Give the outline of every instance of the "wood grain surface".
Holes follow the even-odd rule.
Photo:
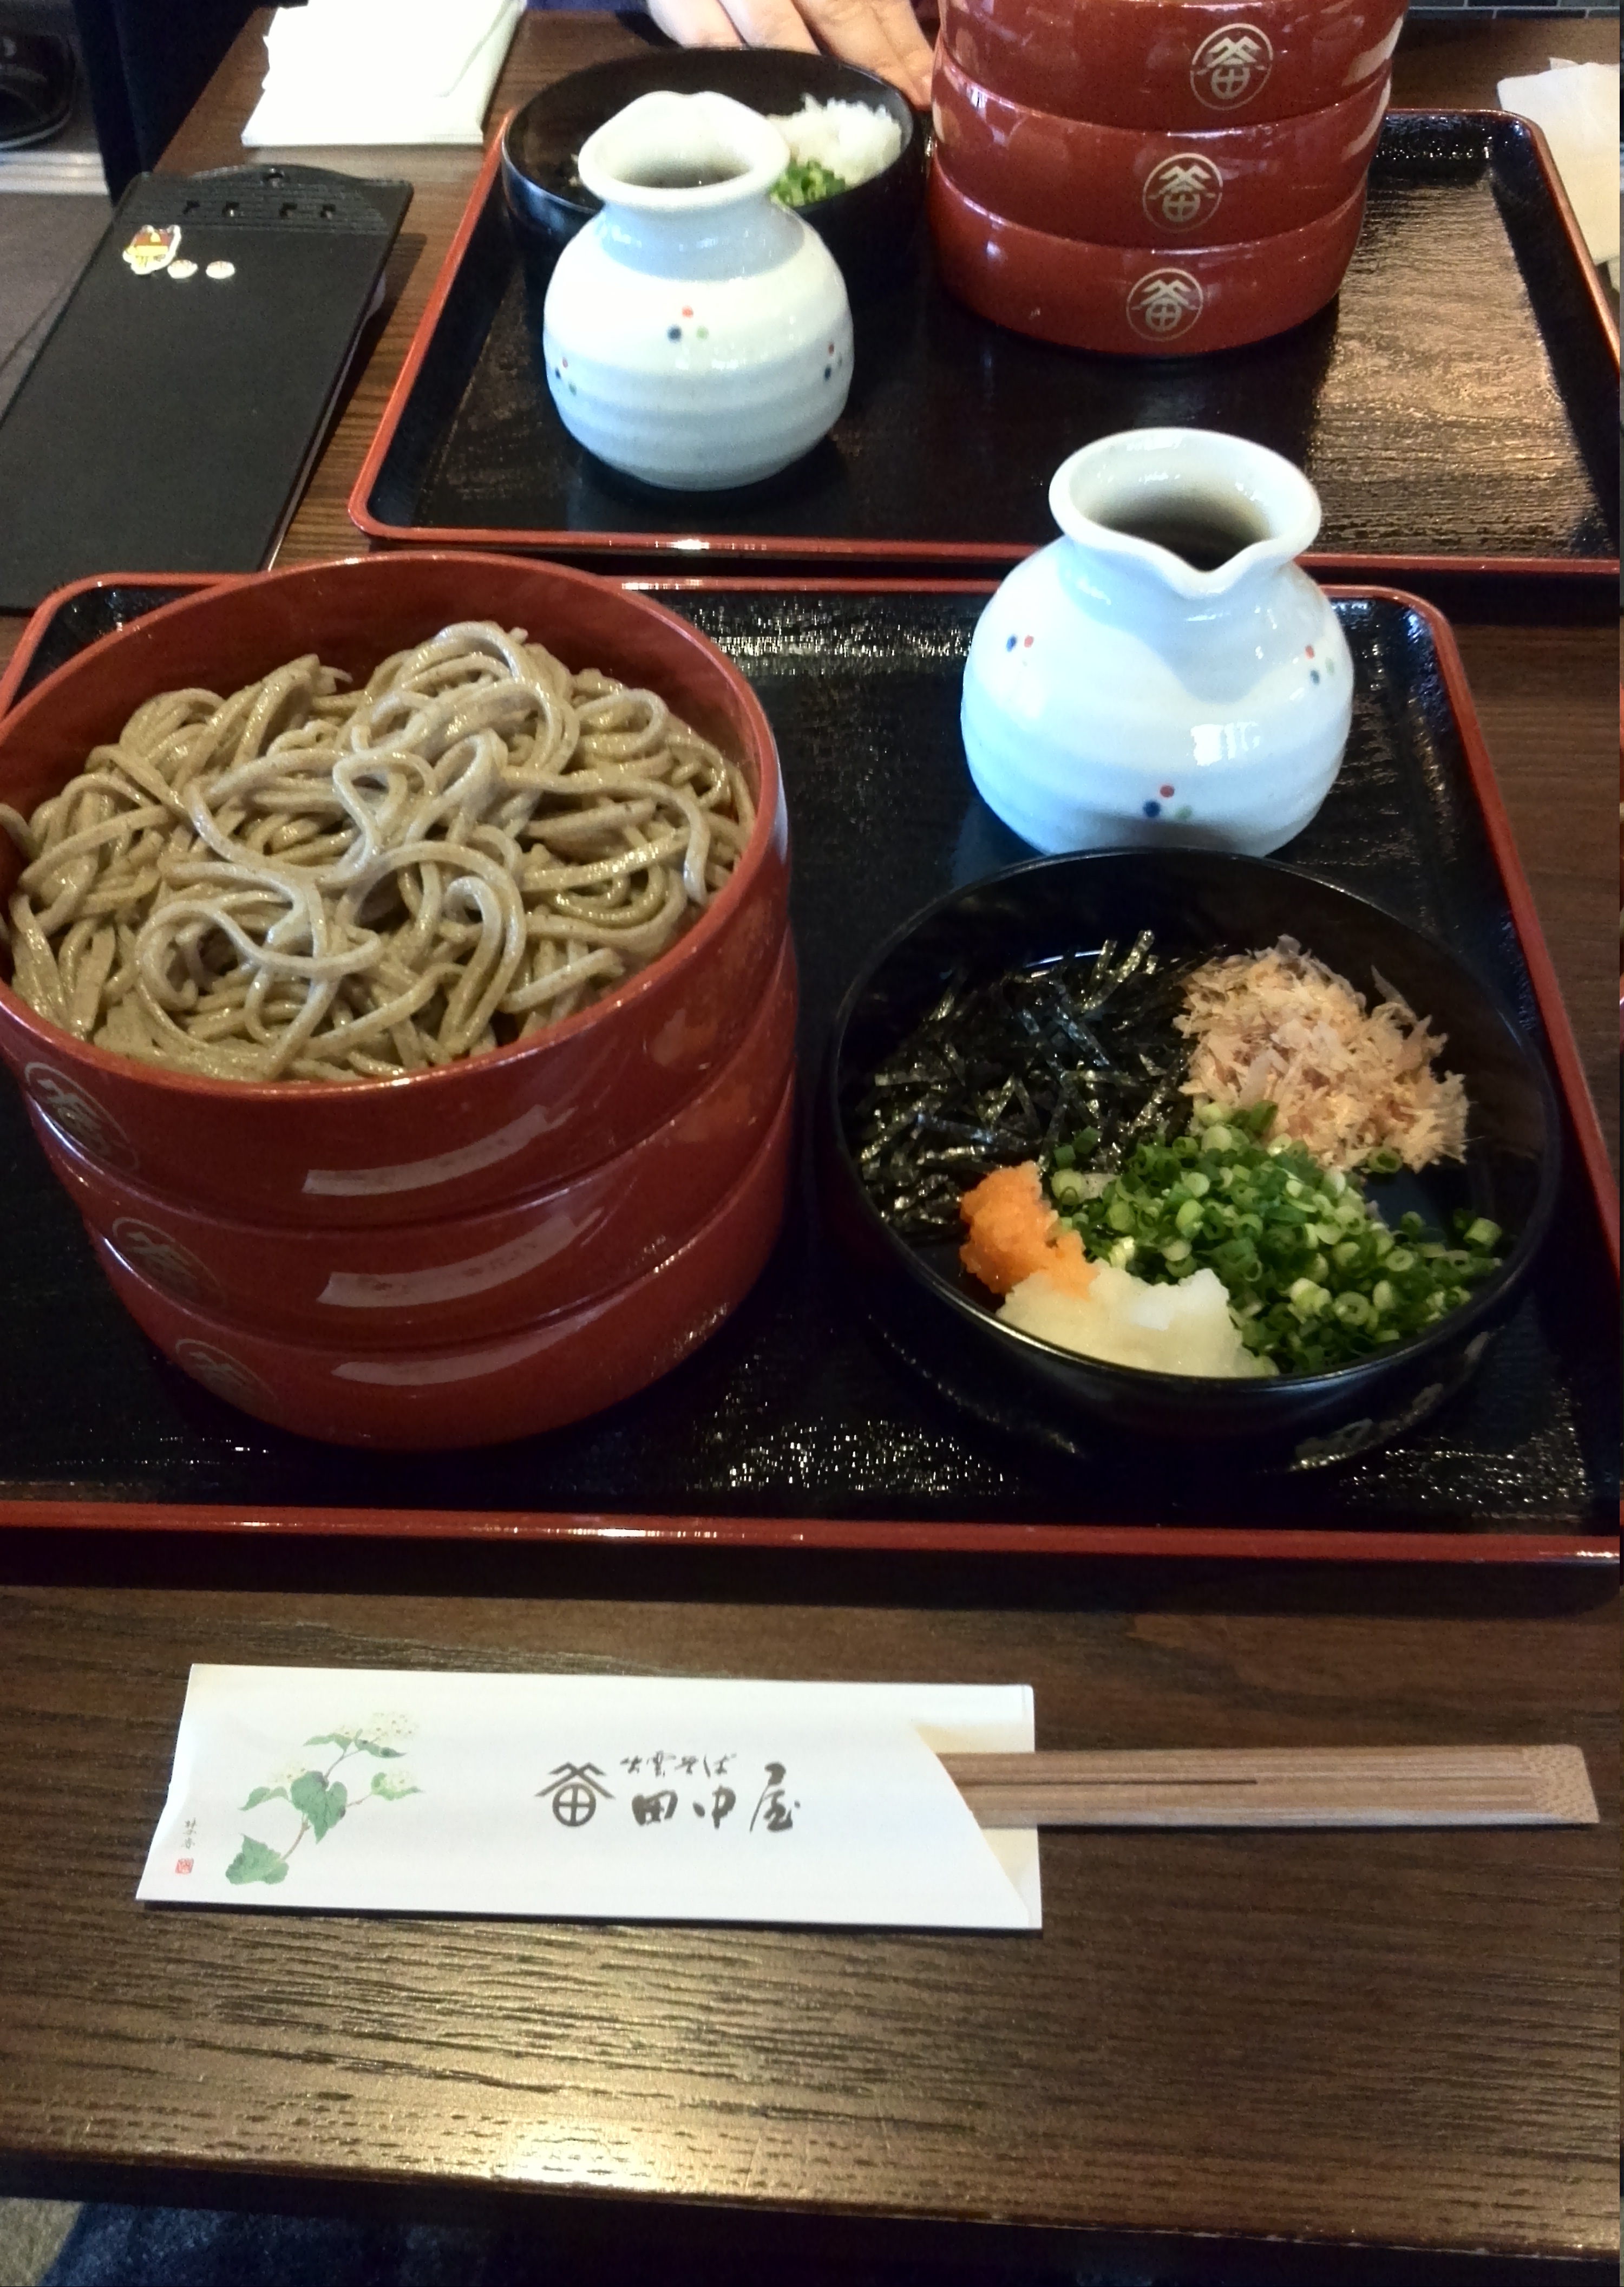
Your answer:
[[[0,1593],[0,1782],[9,1834],[0,1873],[0,2144],[12,2181],[56,2189],[118,2168],[481,2191],[528,2189],[1067,2228],[1604,2258],[1617,2236],[1618,1612],[1610,1592],[1569,1575],[1496,1585],[1369,1572],[1099,1575],[1079,1596],[1076,1572],[715,1571],[685,1599],[658,1573],[599,1558],[525,1594],[326,1595],[286,1578],[277,1590],[20,1585]],[[1599,1829],[1336,1833],[1059,1833],[1044,1837],[1045,1930],[1033,1938],[517,1925],[140,1909],[132,1895],[164,1787],[190,1660],[1031,1682],[1041,1748],[1573,1741],[1585,1753],[1604,1815]]]
[[[1581,1750],[1560,1744],[1515,1746],[1462,1744],[1448,1745],[1208,1747],[944,1753],[940,1760],[981,1826],[1254,1828],[1367,1827],[1596,1824],[1599,1814]]]

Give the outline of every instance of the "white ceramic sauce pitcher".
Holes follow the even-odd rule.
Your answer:
[[[1313,818],[1336,777],[1349,733],[1353,684],[1351,653],[1325,595],[1291,559],[1313,542],[1321,519],[1318,497],[1300,471],[1265,447],[1215,431],[1170,429],[1123,432],[1082,449],[1056,471],[1048,500],[1064,536],[1024,562],[1003,583],[977,624],[965,672],[961,723],[971,773],[985,801],[1021,836],[1045,852],[1170,843],[1265,855],[1289,841]]]
[[[768,194],[791,156],[782,135],[762,116],[721,94],[658,91],[639,98],[586,139],[578,159],[580,178],[603,209],[560,253],[545,299],[542,344],[548,384],[564,425],[587,448],[614,468],[664,488],[712,489],[751,483],[783,469],[810,449],[832,427],[845,404],[852,371],[852,328],[844,280],[821,239],[796,215],[772,203]]]

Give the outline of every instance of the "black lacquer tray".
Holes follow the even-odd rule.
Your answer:
[[[1359,678],[1354,732],[1344,772],[1318,819],[1281,857],[1389,906],[1455,946],[1545,1051],[1564,1106],[1566,1178],[1556,1230],[1529,1295],[1468,1391],[1398,1445],[1306,1476],[1230,1474],[1220,1482],[1153,1481],[1134,1452],[1103,1452],[1084,1482],[941,1406],[858,1318],[824,1239],[805,1168],[776,1255],[741,1310],[698,1354],[643,1396],[574,1428],[495,1450],[398,1458],[331,1449],[261,1427],[170,1369],[114,1302],[28,1126],[18,1091],[0,1083],[0,1523],[541,1537],[578,1535],[741,1543],[1459,1558],[1617,1557],[1617,1215],[1609,1229],[1607,1164],[1447,626],[1412,597],[1370,590],[1337,598]],[[792,826],[793,922],[801,975],[800,1071],[810,1084],[837,1001],[860,962],[903,919],[942,890],[1028,854],[973,792],[957,731],[961,668],[984,587],[676,582],[660,591],[739,662],[762,699],[779,740]],[[125,579],[73,590],[40,613],[0,692],[1,708],[84,644],[194,583]]]
[[[1030,341],[978,319],[938,286],[926,248],[896,289],[858,299],[852,399],[832,436],[791,471],[751,489],[706,495],[666,494],[618,477],[583,451],[556,418],[538,351],[548,257],[523,250],[504,203],[493,146],[349,503],[354,523],[379,539],[537,548],[633,567],[751,558],[834,571],[857,564],[921,570],[1003,565],[1053,537],[1045,497],[1052,470],[1077,447],[1128,426],[1194,423],[1255,438],[1304,467],[1321,494],[1325,521],[1312,566],[1324,575],[1440,581],[1469,572],[1617,582],[1619,548],[1619,336],[1538,130],[1506,114],[1393,112],[1384,124],[1361,240],[1338,301],[1301,328],[1253,348],[1181,360],[1092,356]]]

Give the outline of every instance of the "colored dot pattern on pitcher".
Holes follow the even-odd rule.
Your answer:
[[[1141,804],[1143,816],[1153,820],[1163,815],[1164,805],[1171,802],[1176,795],[1176,787],[1170,783],[1163,783],[1158,789],[1158,798],[1148,798]],[[1187,802],[1181,804],[1169,814],[1174,822],[1186,822],[1193,815],[1193,805]]]
[[[1021,637],[1013,633],[1005,638],[1005,648],[1007,653],[1016,650],[1018,643],[1021,649],[1030,649],[1034,640],[1030,633]]]

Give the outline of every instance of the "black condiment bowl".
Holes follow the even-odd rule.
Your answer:
[[[904,141],[899,156],[877,176],[834,196],[795,210],[824,240],[853,292],[895,275],[917,250],[923,204],[928,123],[899,92],[876,75],[824,55],[769,49],[710,50],[667,50],[592,66],[567,76],[531,99],[509,121],[502,139],[501,174],[508,205],[523,234],[556,252],[598,211],[600,202],[580,183],[575,164],[584,139],[633,100],[656,90],[721,92],[765,115],[784,115],[800,110],[803,99],[854,100],[883,108],[903,127]]]
[[[887,940],[852,985],[834,1021],[816,1110],[819,1183],[831,1231],[884,1338],[950,1402],[1026,1444],[1080,1460],[1137,1444],[1148,1466],[1313,1468],[1372,1448],[1416,1425],[1466,1381],[1527,1276],[1553,1215],[1560,1176],[1557,1108],[1541,1059],[1463,964],[1433,939],[1347,891],[1262,859],[1187,850],[1068,856],[1020,865],[941,898]],[[1375,1002],[1394,989],[1447,1040],[1441,1066],[1462,1074],[1470,1104],[1467,1159],[1383,1183],[1376,1192],[1389,1223],[1411,1207],[1444,1229],[1459,1206],[1494,1220],[1512,1239],[1503,1267],[1434,1327],[1368,1358],[1326,1373],[1226,1381],[1136,1371],[1084,1358],[999,1324],[993,1299],[959,1267],[955,1239],[906,1240],[888,1227],[871,1201],[857,1168],[857,1114],[872,1075],[957,973],[976,983],[1022,965],[1132,938],[1148,927],[1163,950],[1199,953],[1257,951],[1289,934]]]

